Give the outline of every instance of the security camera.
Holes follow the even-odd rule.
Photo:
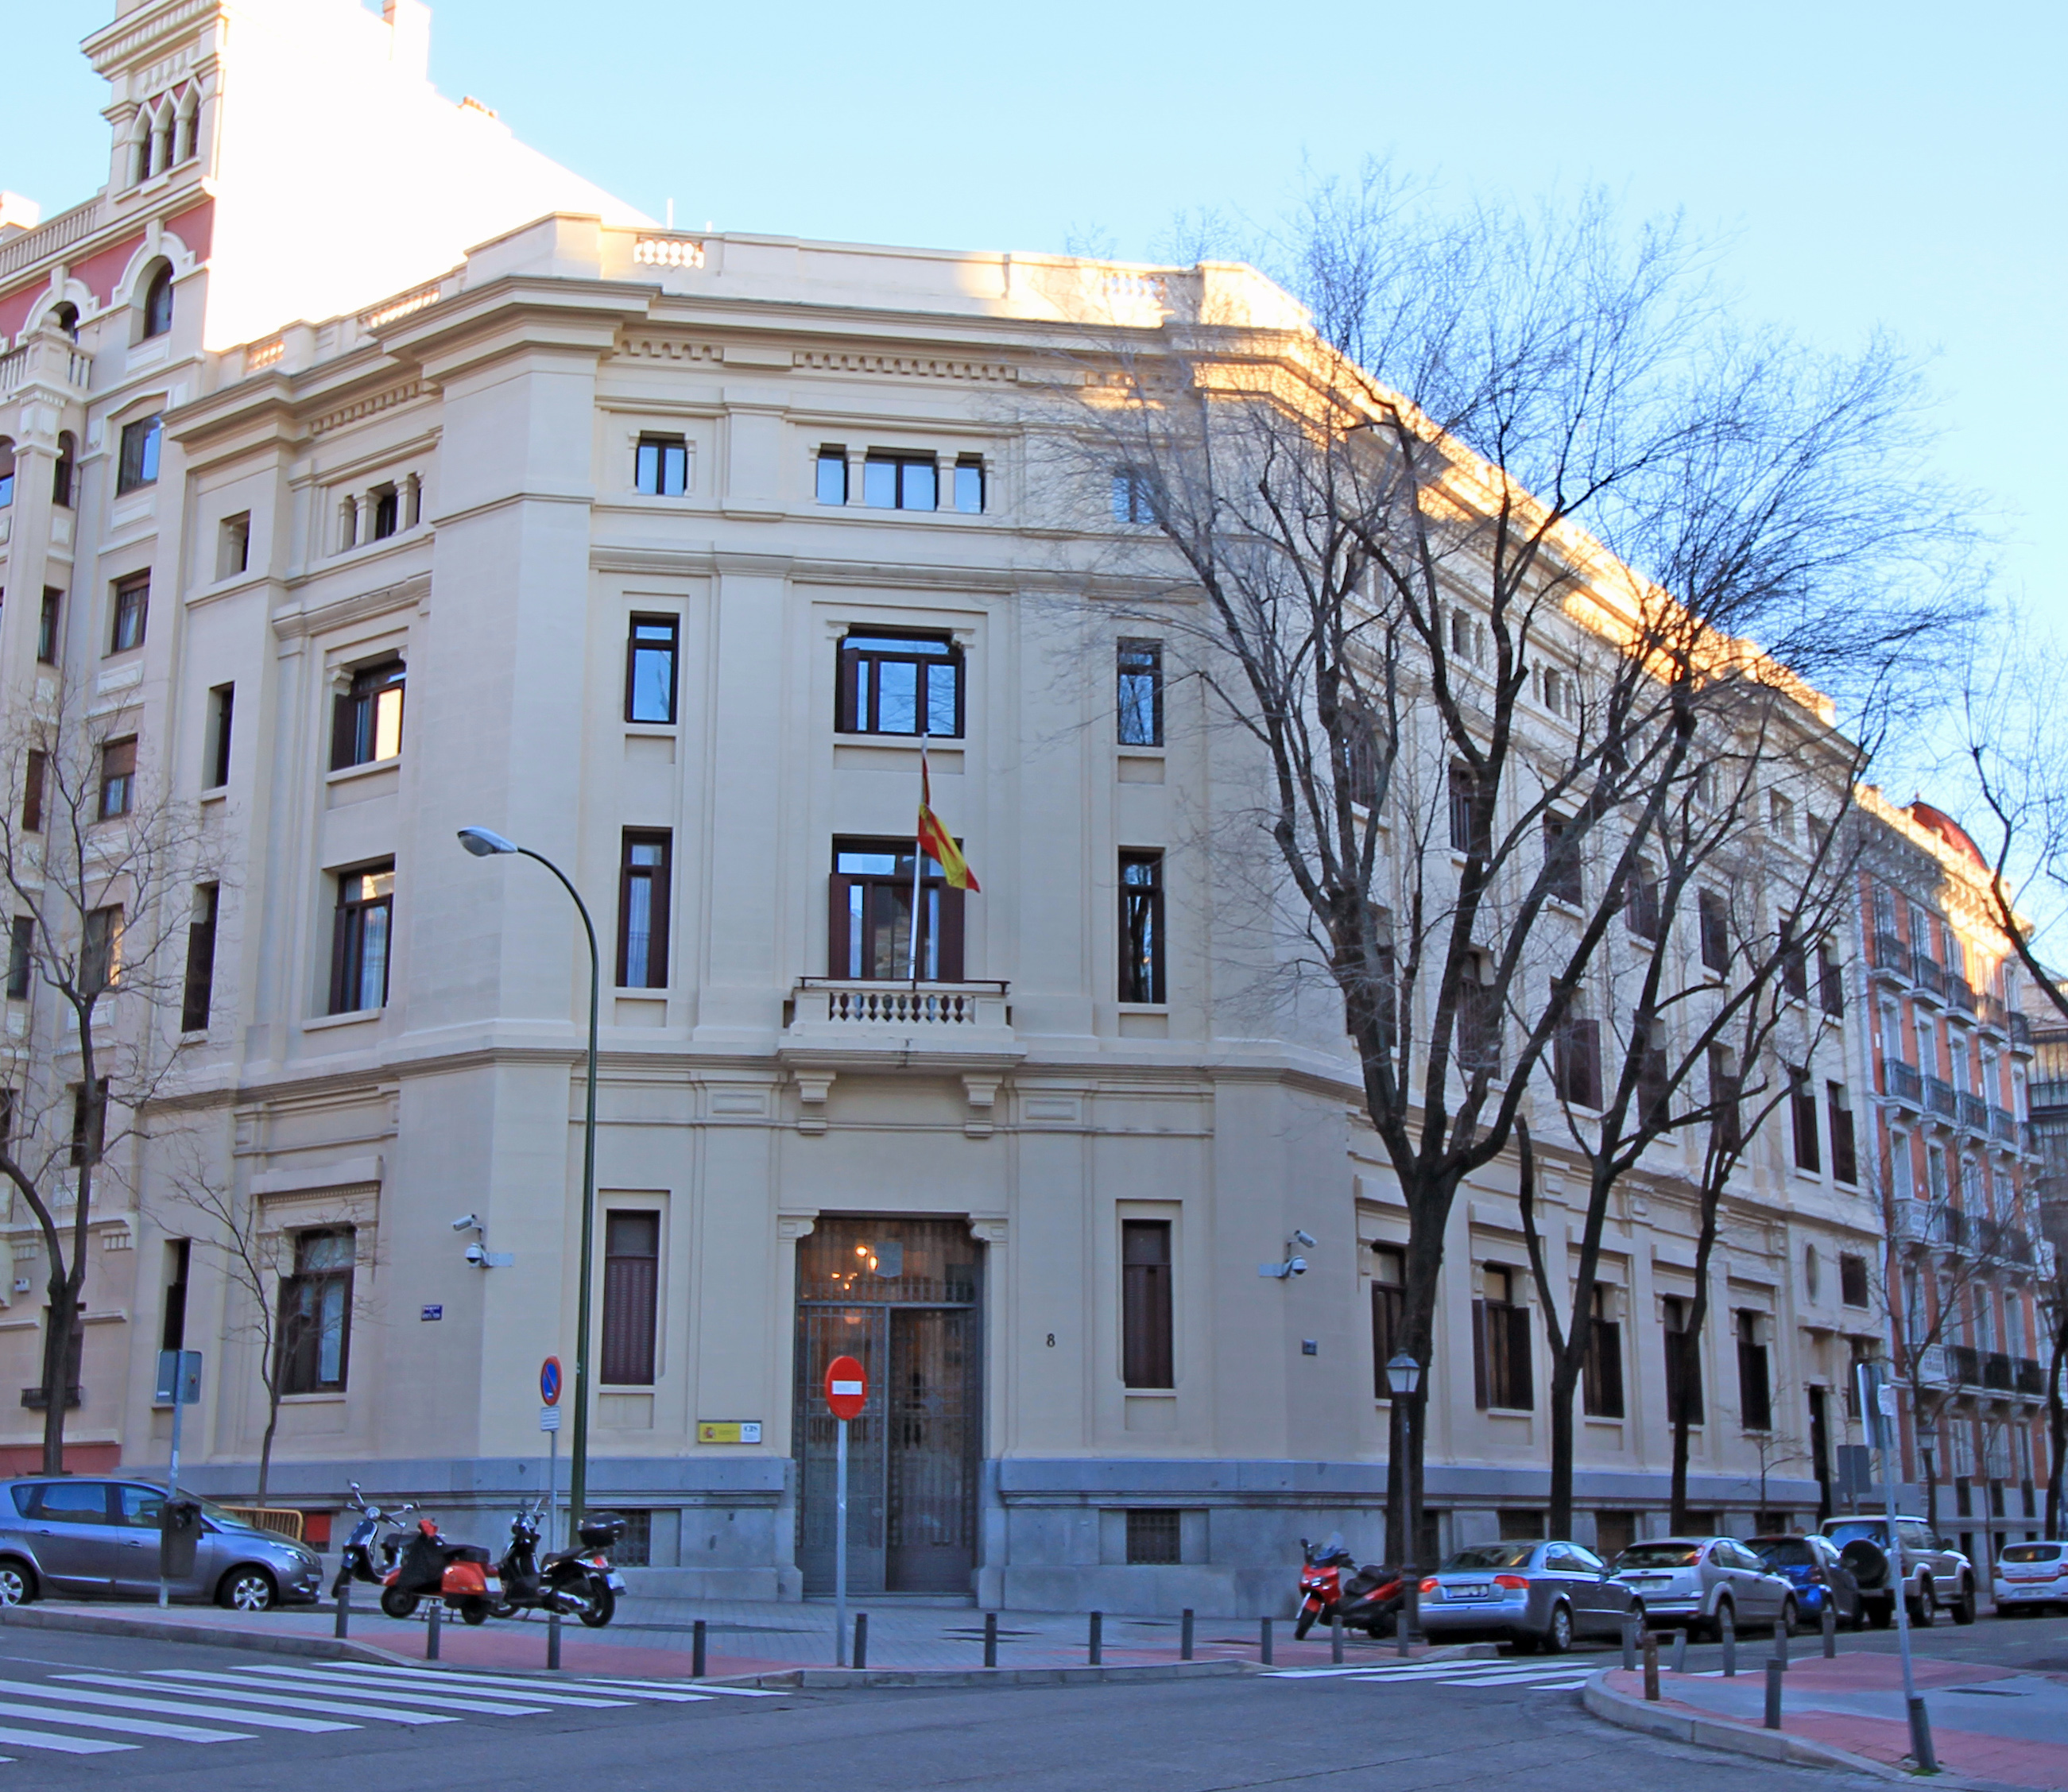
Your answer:
[[[1305,1257],[1296,1255],[1288,1259],[1286,1266],[1288,1273],[1294,1276],[1304,1275],[1307,1271],[1309,1266]]]
[[[481,1223],[476,1215],[470,1212],[451,1221],[451,1228],[457,1232],[470,1229],[481,1230]]]
[[[465,1254],[466,1260],[471,1265],[480,1266],[484,1264],[486,1254],[482,1246],[478,1242],[469,1244],[466,1248]]]
[[[1315,1238],[1303,1229],[1296,1228],[1292,1236],[1294,1242],[1300,1246],[1309,1248],[1315,1248],[1317,1241]]]

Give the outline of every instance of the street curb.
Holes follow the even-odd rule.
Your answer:
[[[1794,1765],[1837,1769],[1892,1782],[1928,1784],[1953,1792],[2033,1792],[2030,1787],[1970,1778],[1944,1771],[1925,1776],[1828,1745],[1722,1717],[1654,1704],[1607,1686],[1608,1668],[1598,1671],[1582,1689],[1582,1701],[1590,1713],[1613,1725],[1674,1741]]]
[[[17,1606],[0,1607],[0,1626],[98,1634],[237,1648],[254,1652],[365,1662],[381,1665],[418,1665],[411,1658],[365,1643],[288,1632],[270,1633],[224,1624],[192,1623],[138,1615],[80,1612]]]
[[[1074,1684],[1105,1682],[1129,1683],[1236,1675],[1260,1672],[1256,1663],[1229,1659],[1174,1663],[1071,1667],[926,1669],[804,1668],[712,1680],[713,1684],[730,1684],[767,1689],[828,1689],[875,1687],[902,1688]]]

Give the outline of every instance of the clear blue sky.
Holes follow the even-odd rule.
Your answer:
[[[2068,71],[2068,4],[2029,0],[1972,7],[1899,0],[1481,1],[1468,6],[1319,0],[1283,12],[1220,0],[1157,5],[1052,0],[1040,8],[889,7],[802,0],[780,6],[442,0],[434,14],[433,76],[445,92],[478,96],[527,141],[657,217],[670,197],[682,224],[896,243],[1040,250],[1097,238],[1139,256],[1178,210],[1213,207],[1268,216],[1291,195],[1305,165],[1345,172],[1374,152],[1455,185],[1527,197],[1601,181],[1634,211],[1683,207],[1697,226],[1730,238],[1723,269],[1748,311],[1838,347],[1881,325],[1929,354],[1944,405],[1920,419],[1953,478],[1986,494],[2009,535],[2005,582],[2037,608],[2068,622],[2068,588],[2043,548],[2068,468],[2068,379],[2062,365],[2064,71]],[[0,182],[57,210],[84,195],[106,167],[101,91],[75,47],[112,11],[112,0],[51,0],[10,8],[10,100]],[[367,228],[378,225],[379,151],[372,145]]]

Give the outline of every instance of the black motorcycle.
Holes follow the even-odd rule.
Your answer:
[[[518,1512],[511,1524],[511,1542],[495,1571],[502,1594],[493,1615],[506,1619],[528,1608],[576,1615],[585,1627],[600,1627],[612,1621],[617,1594],[624,1590],[624,1581],[610,1566],[605,1552],[623,1539],[626,1521],[615,1513],[585,1515],[578,1528],[578,1547],[539,1557],[539,1508],[528,1507]]]
[[[360,1514],[341,1550],[339,1569],[332,1589],[333,1599],[341,1596],[348,1581],[357,1580],[377,1586],[384,1585],[394,1570],[404,1538],[399,1529],[405,1517],[417,1509],[410,1502],[393,1509],[383,1509],[365,1502],[359,1483],[351,1481],[352,1504]],[[385,1527],[389,1534],[381,1536]]]

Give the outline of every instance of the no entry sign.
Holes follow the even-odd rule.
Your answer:
[[[859,1416],[865,1404],[867,1395],[867,1379],[863,1366],[852,1356],[841,1355],[828,1364],[824,1378],[824,1393],[829,1409],[837,1419],[845,1421]]]

